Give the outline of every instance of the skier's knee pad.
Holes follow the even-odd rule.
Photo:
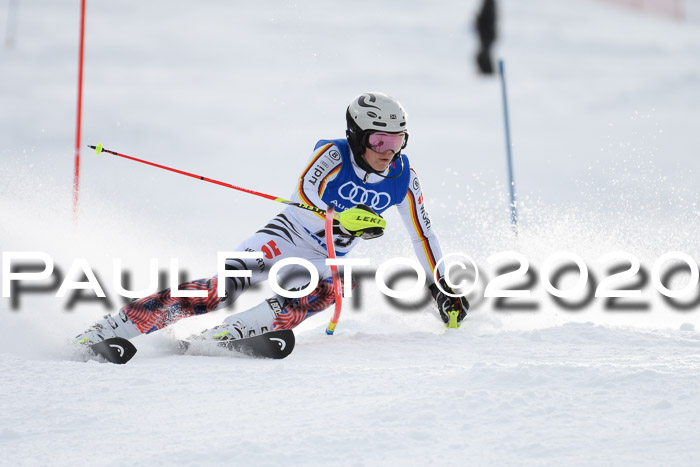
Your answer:
[[[251,286],[251,277],[224,277],[225,296],[221,300],[221,302],[230,305],[247,289]],[[227,271],[250,271],[250,269],[245,262],[236,258],[226,260],[225,269]]]

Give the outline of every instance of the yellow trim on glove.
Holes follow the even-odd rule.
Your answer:
[[[353,207],[339,214],[339,221],[342,226],[350,232],[357,232],[356,236],[360,236],[365,229],[380,227],[383,231],[386,227],[386,220],[379,215],[357,207]]]

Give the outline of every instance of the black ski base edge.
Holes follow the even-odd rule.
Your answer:
[[[237,353],[256,358],[277,359],[283,359],[291,354],[295,346],[295,337],[292,330],[286,329],[285,330],[273,331],[252,337],[227,341],[215,342],[218,346]],[[116,337],[91,345],[90,349],[97,355],[114,364],[125,364],[136,354],[137,349],[128,339]],[[189,346],[188,341],[180,341],[181,349],[186,351]]]
[[[206,341],[205,344],[211,344],[224,349],[240,354],[255,358],[276,359],[281,359],[285,358],[292,353],[295,345],[295,337],[293,331],[285,328],[285,330],[273,331],[256,336],[246,338],[224,341]],[[182,353],[186,353],[191,346],[196,346],[204,341],[180,341],[180,348]]]
[[[116,337],[114,338],[110,338],[90,346],[91,350],[97,355],[102,357],[109,362],[116,364],[125,364],[136,354],[137,350],[135,346],[128,340],[123,338]]]
[[[253,357],[273,359],[282,359],[290,355],[294,348],[295,344],[295,337],[292,330],[287,329],[265,333],[257,336],[220,343],[222,347]]]

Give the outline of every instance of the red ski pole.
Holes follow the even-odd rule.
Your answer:
[[[331,265],[332,278],[333,282],[333,287],[335,299],[335,306],[334,313],[326,330],[327,335],[332,335],[338,323],[342,307],[342,302],[341,285],[339,277],[338,266],[336,265]],[[335,259],[336,258],[333,240],[333,227],[334,209],[332,205],[328,207],[326,213],[325,232],[326,246],[329,259]]]
[[[130,156],[103,148],[101,142],[96,146],[88,145],[88,147],[95,150],[97,154],[106,153],[169,171],[204,181],[236,190],[264,198],[274,201],[312,211],[321,215],[326,216],[326,211],[316,207],[292,201],[234,185],[224,182],[191,173],[163,165]],[[337,217],[336,213],[333,218]]]

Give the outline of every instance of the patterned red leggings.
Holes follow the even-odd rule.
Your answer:
[[[218,307],[222,300],[217,293],[218,281],[217,277],[184,283],[179,286],[179,290],[207,290],[207,297],[171,297],[169,288],[157,293],[134,301],[121,309],[142,333],[148,333],[156,331],[187,317],[204,314],[213,311]],[[273,323],[273,330],[294,328],[305,319],[329,307],[335,303],[333,289],[332,278],[326,278],[321,280],[315,290],[305,297],[291,299]]]

